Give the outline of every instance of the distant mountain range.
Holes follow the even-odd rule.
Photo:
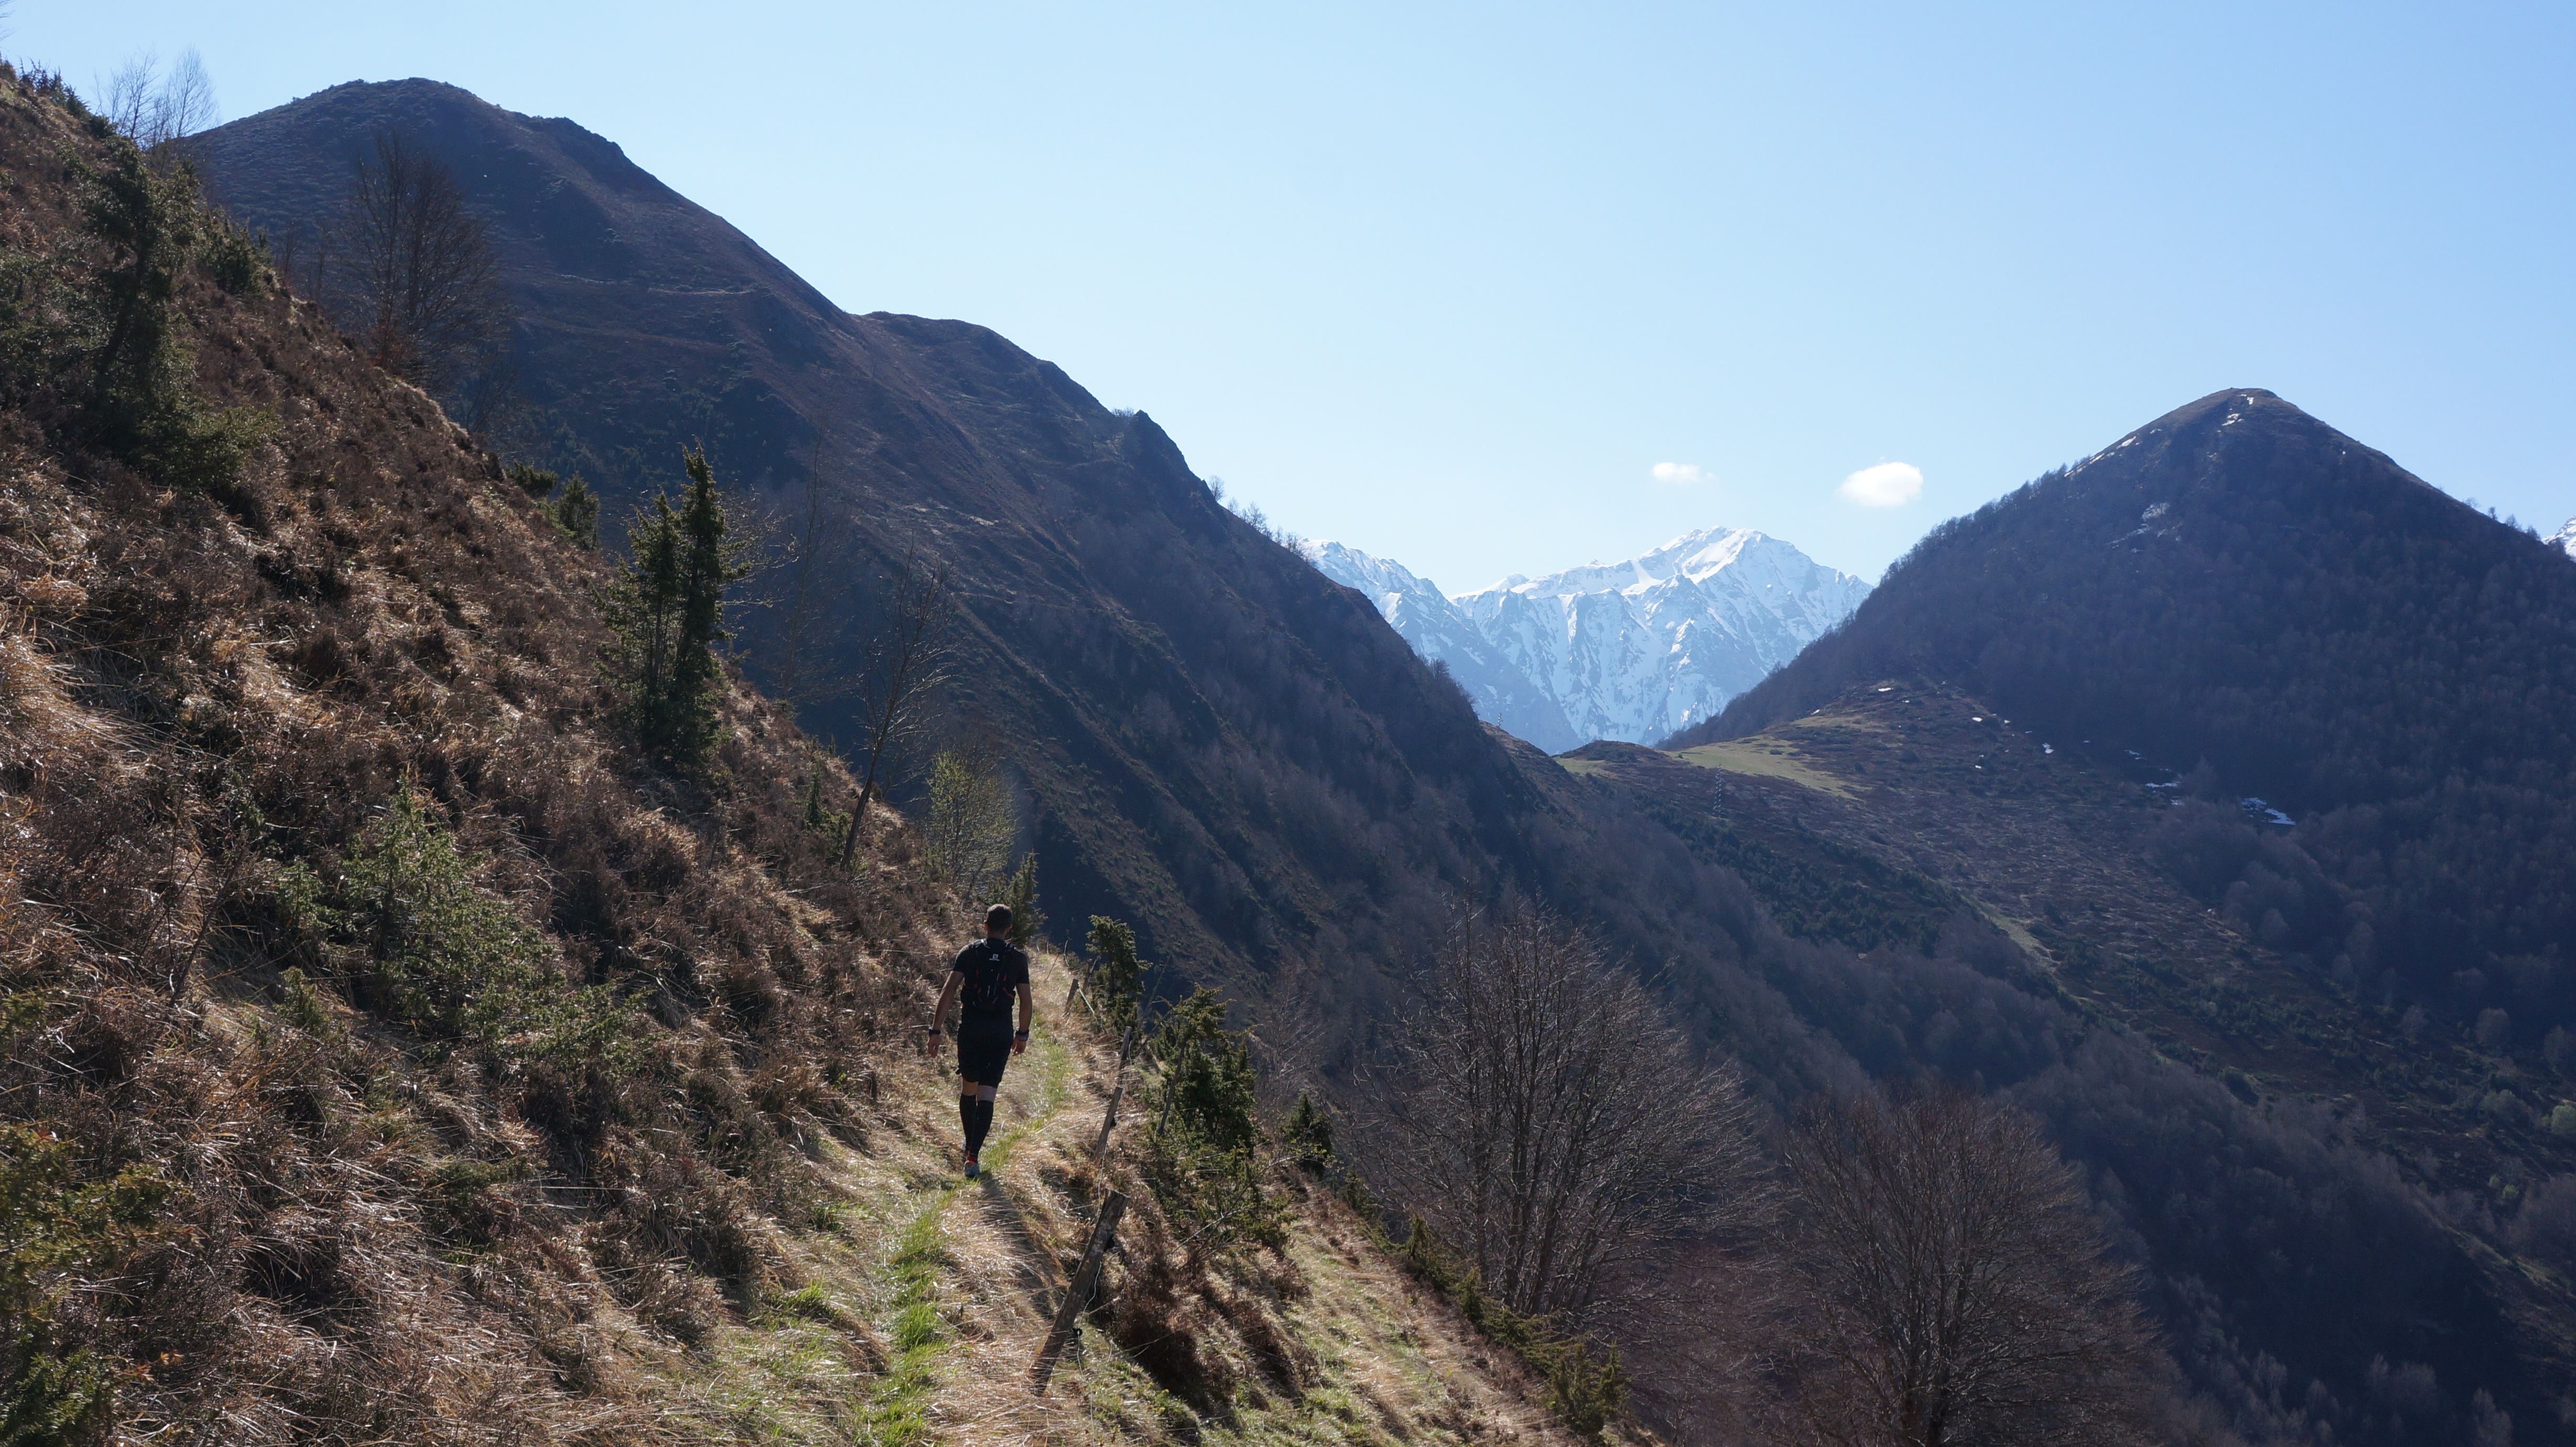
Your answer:
[[[2566,552],[2572,559],[2576,559],[2576,518],[2572,518],[2557,531],[2549,540]]]
[[[1421,656],[1447,666],[1485,720],[1554,754],[1594,740],[1651,743],[1703,722],[1852,612],[1870,591],[1866,581],[1816,563],[1791,544],[1751,530],[1719,528],[1691,532],[1631,560],[1582,566],[1537,578],[1514,574],[1480,591],[1448,596],[1398,563],[1329,540],[1304,545],[1319,571],[1365,594]]]

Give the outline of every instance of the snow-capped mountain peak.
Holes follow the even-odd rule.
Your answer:
[[[1398,565],[1337,543],[1308,544],[1308,555],[1326,575],[1362,591],[1423,656],[1447,664],[1486,720],[1555,753],[1596,738],[1652,743],[1708,717],[1854,609],[1869,585],[1812,561],[1792,545],[1750,530],[1720,528],[1688,533],[1633,559],[1593,563],[1537,578],[1513,573],[1480,591],[1442,598],[1430,583]]]
[[[1302,544],[1307,558],[1329,578],[1360,591],[1424,658],[1445,664],[1484,720],[1532,742],[1571,736],[1572,727],[1555,701],[1499,652],[1435,585],[1390,559],[1382,559],[1337,542],[1320,540]]]
[[[2572,560],[2576,560],[2576,518],[2572,518],[2549,540],[2568,554]]]

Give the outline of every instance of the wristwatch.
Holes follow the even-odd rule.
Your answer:
[[[1028,1040],[1030,1033],[1027,1029],[1020,1029],[1015,1032],[1014,1038],[1018,1040]]]

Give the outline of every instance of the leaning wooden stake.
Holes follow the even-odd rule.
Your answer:
[[[1142,1008],[1121,1043],[1114,1089],[1105,1107],[1103,1124],[1094,1150],[1094,1167],[1098,1168],[1104,1165],[1123,1094],[1126,1072],[1143,1024]]]
[[[1033,1392],[1044,1394],[1057,1359],[1070,1341],[1080,1314],[1088,1306],[1106,1253],[1128,1200],[1124,1193],[1113,1190],[1105,1199],[1081,1263],[1070,1284],[1052,1326],[1040,1348],[1033,1366]]]

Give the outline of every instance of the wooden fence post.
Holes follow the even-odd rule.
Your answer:
[[[1044,1395],[1056,1361],[1071,1339],[1081,1313],[1089,1304],[1105,1256],[1128,1200],[1124,1193],[1112,1190],[1105,1199],[1080,1266],[1072,1278],[1058,1312],[1033,1365],[1033,1393]]]
[[[1142,1030],[1143,1016],[1140,1005],[1138,1016],[1122,1039],[1114,1088],[1105,1108],[1103,1125],[1095,1147],[1094,1158],[1095,1169],[1105,1165],[1106,1155],[1117,1119],[1117,1112],[1122,1099],[1128,1066]]]

